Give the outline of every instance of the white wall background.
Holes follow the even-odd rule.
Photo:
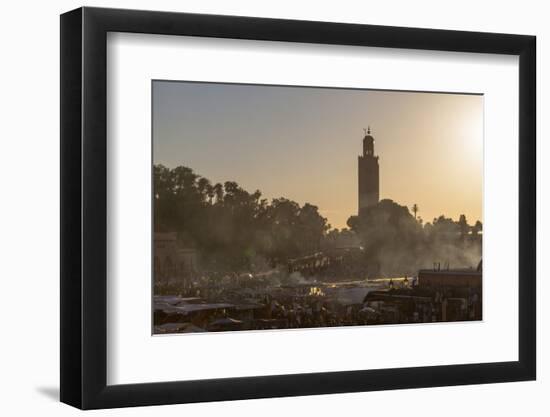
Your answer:
[[[2,193],[0,208],[0,319],[2,336],[0,346],[0,409],[3,415],[73,415],[78,411],[58,402],[59,346],[59,90],[59,14],[82,5],[76,1],[64,0],[53,3],[33,1],[4,3],[2,9],[1,33],[0,98],[0,181]],[[165,416],[186,414],[240,416],[258,416],[312,414],[323,417],[338,414],[430,416],[499,415],[548,415],[550,408],[547,398],[550,387],[549,343],[550,327],[545,323],[550,316],[549,304],[542,303],[550,288],[545,276],[545,255],[550,249],[550,221],[539,214],[550,210],[550,191],[542,189],[550,178],[550,165],[541,166],[550,155],[550,147],[543,139],[549,132],[549,122],[543,119],[550,95],[550,84],[542,74],[549,71],[550,47],[550,29],[544,2],[527,0],[511,2],[466,0],[445,3],[437,0],[397,1],[301,1],[207,0],[179,1],[159,0],[89,1],[85,5],[242,15],[436,28],[533,34],[538,37],[538,97],[539,183],[538,348],[538,381],[534,382],[292,398],[100,411],[99,415]]]

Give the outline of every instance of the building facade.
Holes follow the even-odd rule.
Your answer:
[[[177,243],[177,234],[173,232],[165,233],[154,233],[154,277],[156,283],[182,283],[190,276],[197,271],[197,262],[196,251],[191,248],[180,248]]]
[[[374,151],[374,139],[371,135],[370,126],[363,137],[363,153],[358,158],[358,214],[361,214],[362,211],[367,208],[377,204],[379,201],[379,169],[378,156],[375,156]]]

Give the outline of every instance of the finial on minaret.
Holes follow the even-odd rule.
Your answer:
[[[367,134],[369,134],[370,136],[371,131],[370,126],[369,124]]]

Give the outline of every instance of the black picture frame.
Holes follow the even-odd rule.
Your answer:
[[[90,409],[290,396],[534,380],[536,376],[536,109],[536,38],[532,36],[288,20],[163,12],[93,8],[84,7],[61,15],[61,307],[61,401],[81,409]],[[518,55],[519,62],[519,361],[505,362],[265,376],[107,386],[107,307],[106,262],[107,226],[106,61],[107,32],[122,32],[345,45]]]

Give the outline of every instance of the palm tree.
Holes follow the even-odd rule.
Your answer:
[[[215,194],[214,191],[214,187],[209,183],[206,188],[206,193],[208,197],[209,204],[212,205],[213,203],[213,199]]]
[[[218,183],[216,183],[213,188],[214,193],[216,198],[216,203],[220,203],[223,199],[224,193],[224,188],[222,184]]]
[[[197,187],[201,196],[202,201],[208,201],[209,196],[208,195],[209,190],[211,187],[210,181],[206,178],[202,177],[200,177],[197,182]]]
[[[419,210],[419,209],[416,203],[412,206],[412,212],[414,213],[415,221],[417,218],[417,213]]]

